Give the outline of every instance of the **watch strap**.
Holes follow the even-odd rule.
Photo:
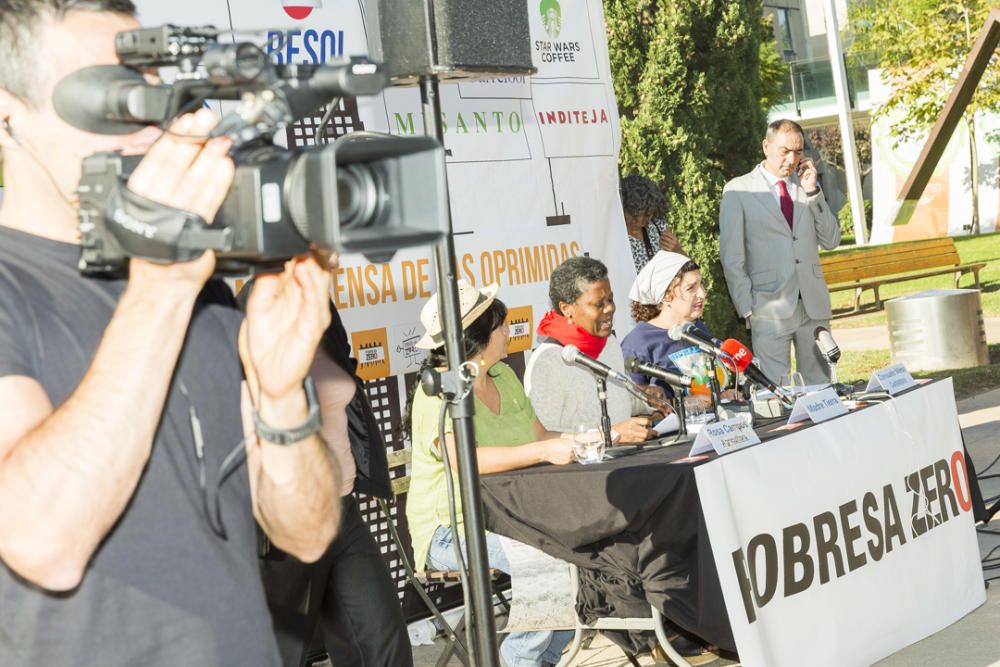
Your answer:
[[[257,408],[254,409],[254,419],[256,432],[258,437],[270,443],[280,445],[289,445],[302,441],[318,431],[321,423],[319,405],[316,390],[312,378],[307,376],[303,382],[303,387],[306,393],[308,412],[306,419],[302,424],[291,428],[275,428],[270,426],[263,421]]]

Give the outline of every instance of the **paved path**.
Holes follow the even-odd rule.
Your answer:
[[[832,323],[833,335],[842,351],[860,351],[878,349],[889,350],[889,339],[887,326],[878,326],[849,328],[838,325],[838,320]],[[1000,317],[987,317],[985,321],[987,340],[990,344],[1000,342]]]

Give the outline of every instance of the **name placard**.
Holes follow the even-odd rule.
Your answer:
[[[917,385],[911,375],[902,363],[897,363],[874,372],[866,388],[866,391],[874,391],[883,390],[893,395]]]
[[[829,388],[799,397],[796,401],[789,417],[788,424],[791,424],[810,419],[816,424],[834,417],[847,413],[848,409],[843,404],[833,388]]]
[[[693,457],[714,449],[720,456],[761,442],[745,415],[726,420],[702,425],[696,437],[689,455]]]

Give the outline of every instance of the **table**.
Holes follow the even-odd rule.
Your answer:
[[[825,509],[827,491],[842,500],[862,497],[854,492],[893,468],[920,470],[935,447],[951,456],[962,444],[949,380],[913,390],[884,406],[875,406],[784,435],[774,424],[760,434],[764,444],[698,463],[687,460],[688,445],[654,449],[595,465],[540,466],[481,477],[486,527],[581,567],[581,614],[587,622],[600,615],[644,616],[647,603],[656,606],[669,621],[727,650],[740,650],[744,664],[807,664],[785,645],[772,650],[754,633],[764,627],[781,637],[786,617],[745,619],[743,584],[767,588],[761,583],[733,575],[732,554],[742,549],[746,558],[749,540],[770,530],[778,535],[803,512],[812,518],[814,499]],[[953,577],[960,569],[964,587],[977,577],[982,586],[970,510],[935,533],[893,553],[904,553],[909,568],[948,566]],[[850,616],[860,604],[856,598],[828,597],[838,584],[821,587],[814,602],[807,595],[792,596],[796,630],[806,637],[812,618],[801,610],[815,606],[825,614]],[[945,614],[899,633],[881,632],[888,639],[876,649],[866,645],[864,656],[885,655],[919,638],[915,636],[967,612],[977,602],[967,595]],[[884,619],[902,619],[910,610],[898,606],[943,608],[939,600],[929,601],[911,593],[878,608]],[[956,566],[951,543],[925,556],[926,546],[939,538],[962,542],[963,555]],[[827,660],[808,664],[834,664],[845,655],[820,642],[814,645],[830,654]],[[872,475],[859,474],[859,460],[878,461]],[[906,428],[898,420],[904,411],[920,423]],[[801,468],[801,479],[780,465],[783,460]],[[788,601],[782,600],[759,612],[762,618]],[[706,521],[705,500],[710,500],[711,521]],[[894,568],[895,556],[878,565]],[[849,656],[839,664],[863,664]],[[892,439],[905,430],[904,443]],[[968,489],[977,493],[973,476]],[[893,471],[890,482],[902,482]],[[826,491],[815,479],[828,482]],[[932,566],[930,558],[945,559]]]
[[[540,466],[481,477],[481,484],[486,528],[530,545],[581,568],[581,616],[588,622],[600,616],[649,616],[648,604],[655,605],[668,620],[729,651],[735,647],[699,501],[693,465],[685,461],[690,443],[672,447],[648,448],[640,453],[593,465]]]

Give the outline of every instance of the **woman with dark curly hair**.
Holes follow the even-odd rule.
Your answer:
[[[666,200],[654,182],[648,178],[633,174],[622,179],[620,183],[620,193],[628,236],[636,270],[640,271],[658,250],[683,253],[681,246],[666,220]]]
[[[697,328],[708,334],[708,328],[700,318],[703,312],[707,295],[698,265],[687,257],[678,253],[658,251],[639,273],[630,291],[631,315],[638,325],[621,341],[625,357],[635,357],[646,363],[694,378],[691,393],[709,395],[709,374],[715,371],[710,359],[696,347],[685,341],[673,341],[668,334],[669,329],[685,322],[693,322]],[[662,387],[668,395],[673,396],[672,388],[664,382],[633,373],[632,379],[641,384],[651,384]]]

